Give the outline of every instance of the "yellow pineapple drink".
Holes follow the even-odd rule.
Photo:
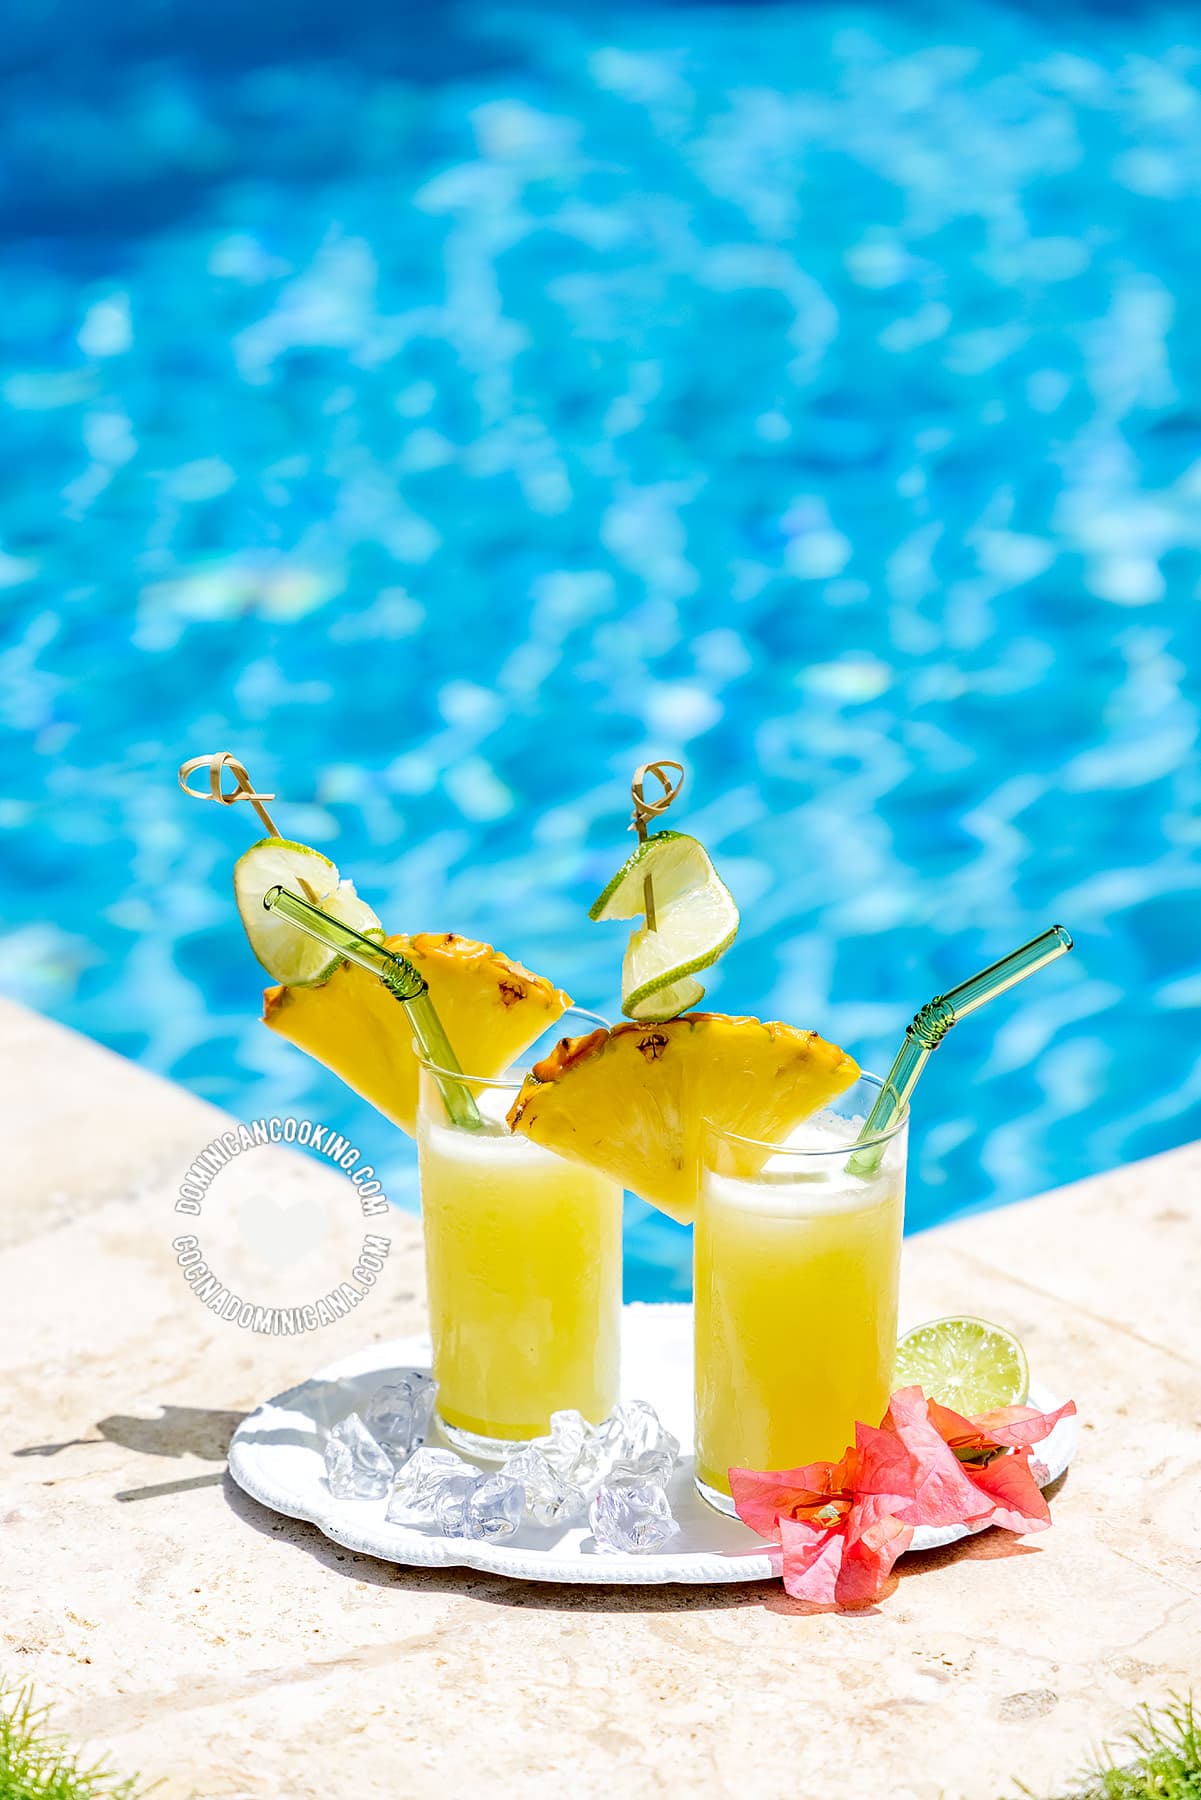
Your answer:
[[[829,1110],[797,1127],[783,1146],[763,1145],[711,1128],[706,1132],[695,1244],[696,1477],[701,1493],[721,1510],[732,1511],[728,1468],[791,1469],[818,1460],[836,1460],[853,1441],[856,1420],[878,1426],[886,1409],[892,1383],[903,1216],[907,1117],[887,1135],[877,1169],[866,1176],[847,1172],[848,1151],[880,1085],[864,1076]]]
[[[521,1090],[523,1074],[504,1075],[555,1027],[606,1034],[602,1019],[572,1012],[567,994],[489,945],[448,933],[385,938],[378,918],[319,851],[272,835],[246,851],[234,870],[238,908],[256,956],[278,984],[264,993],[264,1023],[323,1063],[403,1130],[419,1137],[435,1371],[443,1420],[454,1441],[480,1454],[500,1456],[523,1439],[546,1432],[553,1411],[573,1408],[599,1423],[617,1400],[621,1301],[621,1184],[606,1171],[582,1170],[508,1128],[504,1116]],[[217,776],[228,758],[209,759]]]
[[[571,1162],[508,1129],[504,1117],[521,1086],[521,1078],[469,1083],[483,1119],[482,1129],[466,1129],[449,1121],[434,1077],[422,1068],[418,1136],[429,1307],[439,1418],[450,1441],[476,1455],[503,1456],[524,1440],[548,1432],[551,1413],[572,1407],[595,1423],[608,1416],[618,1398],[622,1280],[622,1187],[607,1175]]]
[[[507,1118],[515,1132],[626,1186],[683,1224],[696,1220],[696,1311],[699,1430],[707,1488],[729,1496],[724,1471],[733,1463],[776,1468],[843,1451],[858,1415],[878,1424],[888,1396],[894,1343],[904,1161],[904,1136],[895,1134],[876,1176],[843,1176],[856,1114],[869,1112],[878,1090],[850,1056],[815,1033],[772,1021],[697,1012],[656,1022],[629,1022],[568,1041],[538,1063]],[[784,1148],[826,1107],[847,1115],[809,1150]]]

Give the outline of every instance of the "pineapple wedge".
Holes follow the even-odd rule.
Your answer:
[[[860,1072],[855,1060],[814,1032],[750,1018],[698,1012],[650,1025],[627,1023],[561,1042],[550,1056],[536,1064],[507,1118],[511,1128],[554,1151],[605,1172],[674,1219],[687,1224],[694,1218],[698,1180],[701,1124],[706,1117],[723,1129],[762,1141],[780,1142],[797,1124],[849,1087]]]
[[[418,1068],[405,1009],[370,973],[342,962],[322,985],[265,989],[263,1023],[320,1061],[410,1136],[415,1132],[418,1092]],[[384,937],[385,946],[406,956],[426,979],[434,1004],[463,1068],[476,1076],[497,1075],[509,1067],[572,1004],[565,993],[487,945],[450,934]]]

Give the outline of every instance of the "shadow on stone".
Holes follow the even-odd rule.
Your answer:
[[[222,1472],[214,1472],[204,1475],[130,1489],[118,1491],[112,1497],[121,1503],[157,1498],[164,1498],[198,1489],[220,1486],[225,1478]]]
[[[961,1540],[953,1544],[922,1552],[910,1552],[897,1563],[896,1576],[902,1581],[965,1561],[986,1561],[1025,1557],[1039,1554],[1038,1546],[999,1528],[993,1528]]]
[[[246,1414],[237,1411],[165,1405],[159,1418],[147,1419],[126,1415],[109,1415],[96,1423],[97,1437],[79,1438],[56,1443],[25,1446],[11,1453],[16,1457],[52,1456],[75,1446],[110,1442],[141,1454],[168,1457],[192,1455],[208,1461],[224,1461],[233,1432]]]

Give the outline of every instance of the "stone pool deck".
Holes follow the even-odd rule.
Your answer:
[[[901,1564],[898,1590],[874,1613],[801,1617],[777,1585],[601,1591],[518,1585],[470,1572],[412,1572],[358,1557],[244,1499],[224,1475],[224,1448],[241,1412],[358,1344],[422,1329],[421,1265],[416,1221],[396,1218],[387,1291],[315,1338],[261,1339],[216,1321],[186,1293],[168,1247],[175,1185],[223,1116],[168,1084],[23,1009],[0,1003],[0,1068],[7,1122],[0,1229],[0,1347],[4,1426],[0,1457],[0,1670],[30,1681],[77,1743],[162,1783],[162,1797],[393,1800],[394,1796],[753,1794],[760,1800],[1000,1800],[1022,1782],[1052,1792],[1138,1705],[1201,1682],[1201,1145],[1195,1145],[1024,1204],[928,1233],[907,1245],[905,1310],[909,1320],[967,1308],[1014,1326],[1044,1379],[1079,1402],[1083,1426],[1080,1454],[1054,1502],[1055,1529],[1021,1543],[999,1533]],[[278,1192],[314,1191],[311,1161],[275,1151]],[[316,1170],[332,1201],[342,1178]]]

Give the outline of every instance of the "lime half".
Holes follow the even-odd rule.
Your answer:
[[[338,869],[327,857],[306,845],[270,836],[257,842],[239,858],[234,870],[235,896],[241,920],[254,954],[273,979],[289,986],[317,985],[327,978],[341,959],[338,954],[264,906],[264,895],[279,884],[308,899],[334,918],[365,935],[382,936],[381,922],[370,907],[358,897],[353,882],[340,879]]]
[[[652,879],[657,929],[641,924],[630,937],[623,964],[623,1013],[638,1020],[661,1020],[676,1016],[701,1000],[705,991],[694,975],[713,964],[734,940],[739,924],[738,908],[702,845],[692,836],[665,830],[651,835],[635,850],[589,910],[592,920],[630,920],[645,914],[645,880]]]
[[[1003,1328],[974,1317],[949,1317],[919,1326],[902,1336],[896,1351],[895,1387],[920,1385],[926,1396],[968,1417],[1002,1407],[1026,1402],[1029,1378],[1027,1359],[1019,1339]]]

